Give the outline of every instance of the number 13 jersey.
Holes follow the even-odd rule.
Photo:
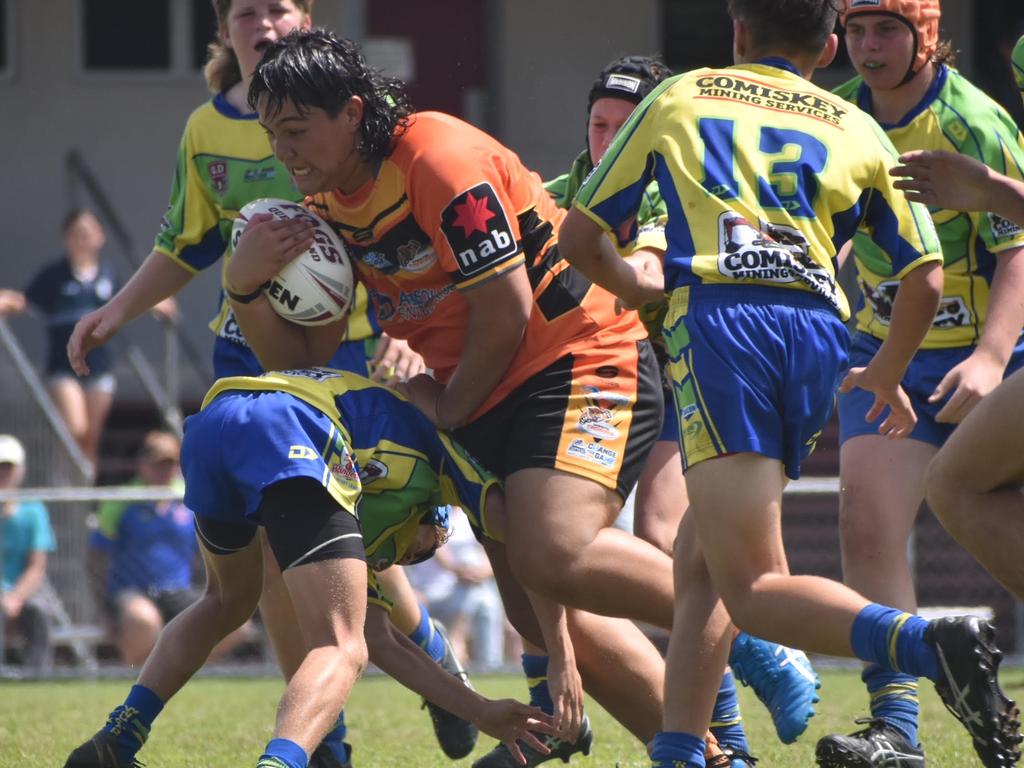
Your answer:
[[[634,112],[576,198],[575,205],[605,229],[617,228],[634,216],[649,181],[656,180],[668,210],[665,290],[700,284],[762,285],[817,294],[845,320],[849,317],[849,304],[836,280],[836,252],[861,226],[893,263],[894,274],[902,275],[924,262],[942,259],[931,218],[924,206],[909,203],[888,174],[896,159],[895,150],[876,123],[855,107],[804,79],[783,59],[718,69],[699,69],[665,81]]]

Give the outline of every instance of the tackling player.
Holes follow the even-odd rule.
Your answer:
[[[908,440],[890,441],[877,434],[877,420],[866,418],[873,402],[870,393],[856,389],[840,395],[840,526],[844,582],[868,598],[912,612],[917,604],[907,544],[925,492],[925,473],[929,462],[966,414],[1005,377],[1024,364],[1021,330],[1024,325],[1024,229],[993,213],[931,207],[943,253],[944,287],[938,310],[902,381],[918,420]],[[939,41],[939,0],[847,0],[842,19],[849,56],[859,75],[835,92],[876,118],[898,151],[941,149],[964,154],[1020,180],[1024,171],[1024,140],[1006,111],[951,67],[951,43]],[[917,680],[873,664],[862,673],[870,699],[870,724],[852,735],[828,735],[819,743],[819,760],[824,767],[872,764],[919,766],[925,753],[919,742]],[[851,346],[851,366],[866,365],[886,338],[892,323],[892,297],[902,279],[901,267],[862,230],[851,244],[862,296],[856,312],[857,328]]]
[[[1002,766],[1019,758],[1016,708],[1001,692],[994,674],[999,661],[990,626],[973,617],[932,622],[867,600],[843,585],[820,577],[789,575],[780,530],[781,499],[788,478],[795,478],[831,409],[837,385],[869,389],[876,397],[872,417],[890,408],[880,430],[893,438],[909,434],[915,417],[898,382],[933,316],[941,289],[938,244],[926,210],[895,191],[887,173],[896,158],[876,124],[856,108],[809,83],[807,77],[834,56],[836,8],[830,0],[731,0],[736,67],[698,70],[666,81],[636,110],[579,194],[559,236],[564,253],[586,273],[634,307],[671,291],[665,324],[690,500],[676,552],[677,605],[667,665],[665,727],[654,742],[653,757],[657,768],[704,767],[702,739],[727,654],[727,624],[718,595],[737,625],[757,636],[829,655],[854,656],[936,681],[941,697],[970,732],[985,765]],[[835,279],[836,250],[863,224],[904,278],[895,297],[894,321],[880,350],[865,368],[853,368],[845,379],[848,305]],[[643,189],[655,179],[669,208],[664,275],[635,269],[605,247],[604,231],[622,226],[636,215]]]
[[[303,768],[338,712],[367,658],[363,638],[367,560],[374,569],[428,558],[447,535],[443,503],[459,503],[482,532],[489,509],[496,482],[402,397],[368,379],[337,370],[316,369],[220,379],[206,396],[201,412],[187,420],[182,455],[186,505],[193,510],[209,581],[202,597],[167,625],[125,703],[112,712],[104,729],[70,755],[65,768],[116,768],[133,765],[161,708],[204,662],[213,646],[254,611],[260,591],[262,565],[257,530],[263,526],[295,608],[293,630],[299,629],[307,650],[281,701],[275,733],[258,765],[262,768]],[[546,714],[512,701],[489,702],[442,670],[406,637],[390,629],[383,610],[371,608],[368,635],[385,641],[370,657],[406,685],[508,743],[512,754],[522,763],[517,738],[541,754],[547,750],[528,728],[550,734],[555,730]],[[382,597],[373,583],[373,602],[380,607]]]

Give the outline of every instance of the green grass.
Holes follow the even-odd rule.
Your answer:
[[[272,679],[202,679],[190,683],[161,715],[141,756],[148,768],[238,768],[253,764],[270,735],[282,683]],[[61,766],[68,752],[94,732],[102,723],[108,711],[120,703],[130,683],[124,680],[95,682],[0,683],[0,768],[24,768],[28,766]],[[465,768],[493,746],[493,740],[483,735],[472,757],[454,763],[446,759],[436,745],[427,714],[420,710],[418,698],[386,677],[375,676],[358,682],[347,708],[350,742],[355,745],[355,768],[431,768],[456,765]],[[864,714],[866,696],[856,671],[830,671],[823,674],[822,702],[808,732],[792,747],[779,744],[766,711],[745,688],[739,689],[745,722],[754,752],[761,760],[760,766],[814,766],[813,750],[816,740],[827,733],[851,730],[852,720]],[[979,766],[965,732],[944,709],[929,685],[922,684],[923,734],[930,766]],[[648,768],[642,746],[593,703],[587,706],[597,735],[590,759],[574,758],[571,765],[581,768]],[[490,697],[522,697],[526,686],[522,678],[511,676],[476,677],[477,688]],[[1024,694],[1024,670],[1010,669],[1002,677],[1009,695],[1019,700]]]

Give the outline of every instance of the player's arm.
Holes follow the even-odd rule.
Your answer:
[[[951,210],[966,211],[991,211],[1024,227],[1024,182],[1003,175],[977,160],[966,155],[937,150],[933,151],[911,151],[900,156],[900,164],[889,172],[898,178],[894,186],[905,191],[908,199]]]
[[[18,617],[25,602],[41,585],[45,577],[47,558],[46,552],[42,550],[33,550],[28,555],[25,568],[9,590],[2,593],[2,602],[5,615],[10,619],[14,619]]]
[[[575,208],[568,213],[559,232],[559,249],[561,254],[591,281],[619,297],[626,308],[635,308],[664,298],[664,278],[661,270],[648,259],[633,261],[621,257],[602,228],[579,209]]]
[[[181,290],[195,274],[162,252],[154,250],[127,282],[105,305],[89,313],[76,323],[67,345],[68,359],[74,371],[81,376],[90,372],[85,360],[88,352],[106,342],[124,325],[145,312],[159,305],[167,307],[166,301]]]
[[[526,764],[517,741],[522,741],[546,755],[549,751],[532,732],[554,733],[550,717],[537,709],[509,699],[496,701],[485,698],[445,671],[411,640],[394,629],[384,608],[370,604],[366,614],[365,635],[371,661],[396,680],[449,712],[476,725],[481,730],[505,743],[520,763]]]
[[[264,370],[282,370],[326,364],[336,350],[344,332],[345,319],[322,326],[302,326],[285,320],[274,311],[262,287],[287,264],[310,247],[313,242],[313,225],[304,217],[279,220],[268,214],[259,214],[251,218],[238,242],[225,274],[225,292],[246,339]]]
[[[504,376],[522,341],[533,304],[532,291],[524,267],[520,265],[461,291],[468,305],[466,328],[461,356],[447,385],[443,385],[426,375],[417,376],[398,389],[439,428],[448,429],[462,425],[495,388]]]

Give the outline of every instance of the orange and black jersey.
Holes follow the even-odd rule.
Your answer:
[[[554,205],[537,175],[525,168],[517,155],[487,134],[454,117],[434,112],[414,114],[407,130],[396,139],[392,154],[383,161],[376,177],[350,196],[336,190],[307,198],[307,205],[331,223],[345,242],[370,295],[373,308],[382,328],[394,337],[406,339],[441,381],[448,381],[460,357],[468,320],[468,305],[461,292],[524,265],[535,299],[524,338],[502,382],[475,413],[476,417],[493,406],[518,385],[560,357],[577,349],[643,338],[646,333],[633,312],[616,315],[613,296],[570,267],[558,254],[555,235],[566,213]]]

